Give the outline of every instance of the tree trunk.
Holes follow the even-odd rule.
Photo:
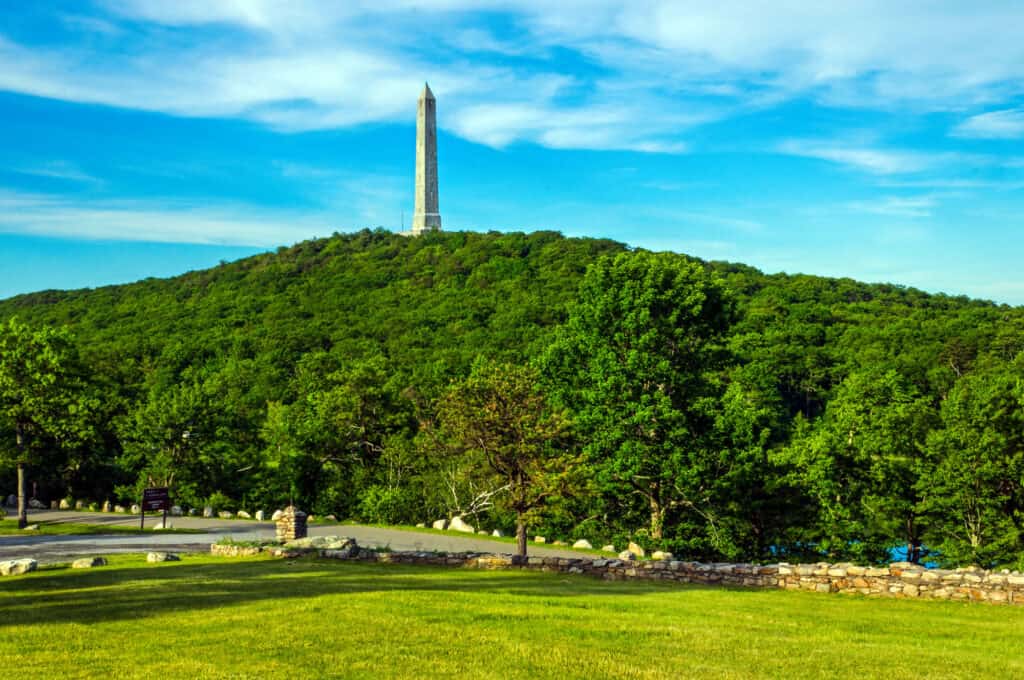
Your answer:
[[[26,492],[27,488],[25,474],[25,470],[24,433],[21,424],[16,424],[16,443],[18,451],[17,476],[18,512],[18,529],[24,529],[27,525],[27,505]]]
[[[517,517],[516,531],[517,547],[517,556],[523,559],[527,558],[527,540],[525,523],[522,514],[518,514]]]
[[[17,465],[18,487],[18,528],[23,529],[28,525],[27,514],[25,466],[23,462],[19,461]]]
[[[663,537],[663,530],[665,514],[665,509],[654,494],[649,497],[650,511],[650,534],[652,539],[660,541]]]

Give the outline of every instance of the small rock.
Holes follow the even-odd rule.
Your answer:
[[[258,521],[264,521],[265,519],[265,514],[263,510],[257,510],[255,514],[255,519]]]
[[[336,522],[337,520],[336,516],[332,514],[329,514],[322,519],[325,521],[329,521]]]
[[[112,511],[112,505],[109,501],[105,501],[102,506],[102,512],[104,512],[108,513]]]
[[[59,502],[55,500],[54,500],[50,502],[50,509],[53,510],[58,510],[59,508]]]
[[[180,561],[180,557],[176,554],[163,552],[149,552],[147,555],[147,562],[154,563],[176,561]]]
[[[200,513],[199,512],[198,508],[192,507],[188,509],[188,513],[186,513],[190,516],[196,516]]]
[[[133,504],[131,507],[131,514],[140,514],[141,512],[141,507],[137,504]]]
[[[669,552],[661,551],[660,550],[654,552],[651,556],[653,560],[673,560],[673,554]]]
[[[128,509],[123,506],[119,505],[114,505],[113,510],[116,513],[126,513]]]
[[[618,559],[625,561],[632,561],[636,559],[636,554],[629,550],[625,550],[618,554]]]
[[[76,510],[80,510],[84,509],[85,505],[84,501],[80,500],[79,500],[75,502],[75,506],[74,506]]]
[[[28,507],[34,509],[46,509],[46,505],[40,501],[34,498],[33,498],[28,501]]]
[[[422,522],[415,524],[416,529],[417,528],[425,528],[426,526],[426,524]]]
[[[170,529],[173,529],[173,524],[168,523],[166,524],[161,520],[151,528],[154,531],[158,531]]]
[[[632,553],[638,557],[644,557],[646,553],[643,548],[634,542],[631,541],[627,546],[627,550]]]
[[[491,532],[491,536],[496,537],[503,537],[504,535],[502,531],[498,529],[496,529]]]
[[[593,547],[589,541],[585,539],[579,539],[573,543],[572,547],[575,549],[592,549]]]
[[[0,561],[0,575],[4,576],[24,574],[36,570],[38,564],[36,560],[28,558],[23,559],[18,559],[14,560]]]
[[[439,519],[432,523],[432,528],[438,530],[445,530],[448,525],[448,520],[444,519]]]
[[[202,515],[205,518],[213,518],[214,514],[213,508],[210,506],[206,506],[203,508]]]
[[[69,510],[72,508],[72,504],[66,499],[62,499],[59,501],[58,508],[61,510]]]
[[[177,505],[173,505],[168,513],[172,516],[179,517],[183,515],[183,512],[181,507]]]
[[[218,517],[222,519],[230,519],[234,517],[233,513],[229,511],[222,511],[218,513]]]
[[[283,514],[283,510],[275,510],[271,517],[272,521],[276,521],[281,518]]]
[[[448,530],[466,533],[475,533],[475,528],[463,520],[461,516],[454,516],[448,526]]]
[[[562,547],[567,546],[567,542],[560,540],[555,540],[552,545]]]
[[[485,536],[489,535],[487,531],[485,530],[478,530],[476,533],[479,535],[483,535]]]
[[[243,519],[251,519],[251,515],[247,512],[243,510],[241,510],[237,512],[237,517]]]
[[[542,536],[535,536],[534,538],[534,542],[542,544],[546,543],[546,538]]]
[[[609,544],[602,547],[601,550],[605,552],[613,552],[613,554],[616,550],[614,546],[615,545]]]
[[[24,527],[22,531],[37,531],[40,529],[40,525],[37,523],[32,523],[34,524],[29,524]]]
[[[102,557],[85,557],[74,560],[71,567],[76,569],[97,567],[98,566],[105,566],[107,563],[106,559]]]

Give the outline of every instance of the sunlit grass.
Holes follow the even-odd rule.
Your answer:
[[[154,519],[147,519],[149,528],[142,530],[137,525],[111,524],[90,524],[55,521],[46,521],[38,522],[30,519],[30,525],[36,524],[40,527],[36,530],[22,530],[18,529],[16,520],[0,520],[0,535],[64,535],[143,534],[163,533],[180,534],[203,533],[199,530],[189,529],[169,529],[153,532]]]
[[[481,677],[485,678],[874,677],[997,678],[1024,677],[1020,646],[1024,639],[1024,608],[897,600],[778,591],[708,589],[651,583],[602,582],[591,578],[518,571],[488,571],[353,564],[323,560],[221,559],[185,555],[182,562],[147,565],[142,556],[114,556],[107,567],[88,570],[53,568],[0,581],[0,659],[24,677],[190,678],[195,677]]]

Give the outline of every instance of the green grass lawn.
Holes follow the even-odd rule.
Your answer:
[[[324,560],[218,559],[207,556],[183,556],[183,562],[147,565],[142,556],[114,556],[107,567],[84,571],[57,567],[0,581],[0,659],[20,676],[74,678],[324,677],[621,678],[875,677],[1024,678],[1024,608],[879,599],[794,592],[714,589],[647,583],[609,583],[582,577],[515,571],[488,571],[353,564]]]
[[[17,521],[8,519],[0,520],[0,535],[92,535],[115,534],[153,534],[152,527],[160,519],[147,519],[148,529],[140,530],[137,523],[133,525],[113,524],[88,524],[57,521],[43,522],[37,522],[30,520],[30,524],[39,524],[39,530],[18,530]],[[185,529],[166,529],[163,533],[180,534],[203,533],[199,530]]]

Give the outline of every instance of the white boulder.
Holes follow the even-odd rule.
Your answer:
[[[634,542],[630,542],[627,547],[627,550],[633,554],[638,557],[644,557],[646,553],[644,549],[640,546]]]
[[[654,560],[672,560],[674,556],[672,553],[658,550],[652,553],[651,558]]]
[[[106,565],[107,563],[106,559],[102,557],[83,557],[73,561],[71,567],[76,569],[97,567]]]
[[[496,537],[503,537],[504,535],[502,531],[498,529],[496,529],[491,532],[491,536]]]
[[[466,533],[475,533],[475,528],[463,520],[461,516],[454,516],[448,526],[448,530]]]
[[[66,499],[61,499],[58,506],[59,510],[69,510],[72,508],[72,504]]]
[[[206,506],[203,508],[202,515],[205,518],[213,518],[214,514],[213,508],[210,506]]]
[[[218,517],[222,519],[230,519],[234,517],[234,514],[229,511],[222,511],[218,513]]]
[[[575,549],[593,549],[592,544],[588,540],[584,539],[579,539],[573,543],[572,547]]]
[[[616,550],[614,546],[615,545],[609,544],[604,546],[600,549],[604,552],[610,552],[614,553]]]
[[[444,519],[440,519],[432,522],[432,528],[438,530],[445,530],[448,526],[448,520]]]
[[[131,514],[140,514],[141,512],[141,508],[142,507],[137,504],[133,504],[131,507]]]
[[[34,498],[33,498],[28,501],[28,507],[34,509],[46,509],[46,505],[40,501]]]
[[[164,552],[149,552],[147,555],[147,562],[152,563],[175,561],[180,561],[180,558],[177,554]]]
[[[542,544],[546,543],[546,538],[542,536],[535,536],[534,538],[534,542]]]
[[[272,521],[276,521],[282,517],[284,513],[284,511],[280,509],[277,510],[273,512],[272,517],[271,516]]]
[[[265,512],[262,510],[257,510],[255,513],[255,520],[258,521],[264,521],[265,519]]]
[[[28,558],[22,559],[0,561],[0,575],[4,576],[15,575],[21,575],[36,570],[38,564],[36,560]]]
[[[636,559],[636,555],[630,550],[625,550],[618,554],[618,559],[626,561],[632,561]]]
[[[169,514],[172,516],[179,517],[183,515],[182,507],[175,505],[170,508]]]
[[[237,514],[238,519],[239,518],[246,519],[251,519],[251,515],[247,512],[243,510],[239,510]]]

